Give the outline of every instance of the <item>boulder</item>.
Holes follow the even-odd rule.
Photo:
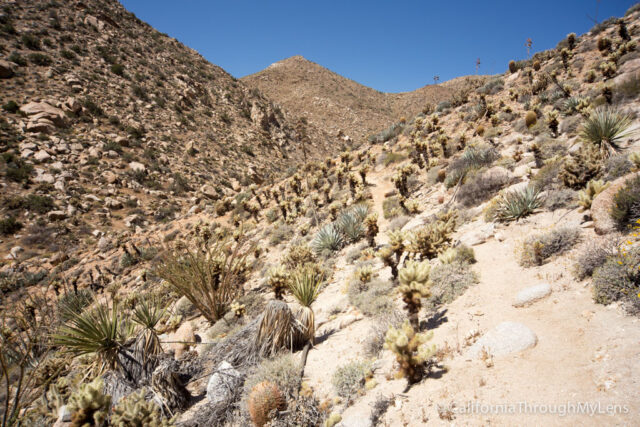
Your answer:
[[[51,156],[44,150],[40,150],[34,154],[34,159],[40,162],[44,162],[50,160],[51,158]]]
[[[223,404],[230,400],[235,393],[236,389],[242,384],[242,374],[233,368],[233,367],[229,362],[222,361],[210,378],[207,385],[207,398],[211,404]]]
[[[542,283],[544,284],[535,285],[524,289],[519,292],[516,296],[513,306],[518,307],[523,307],[531,304],[549,295],[552,292],[551,285],[547,283]]]
[[[82,109],[82,105],[76,98],[72,97],[68,97],[67,99],[62,105],[63,110],[71,112],[75,114],[78,114]]]
[[[639,176],[639,173],[632,173],[619,178],[613,181],[609,186],[609,187],[596,196],[591,205],[591,214],[594,224],[594,228],[597,234],[601,235],[615,232],[617,228],[615,223],[610,216],[610,211],[613,204],[615,194],[622,188],[624,187],[628,180]]]
[[[68,120],[63,110],[44,102],[31,102],[20,107],[20,111],[26,114],[32,123],[43,122],[45,123],[50,122],[57,127],[68,127]]]
[[[537,345],[537,337],[535,333],[525,325],[517,322],[506,321],[499,324],[485,334],[469,348],[467,355],[472,359],[477,359],[482,357],[483,353],[493,356],[499,357],[520,352]]]
[[[146,167],[144,164],[137,162],[130,162],[129,164],[129,168],[135,172],[144,172],[146,171]]]
[[[216,200],[220,197],[218,193],[214,187],[208,184],[204,184],[200,189],[200,192],[206,197],[211,199]]]
[[[4,60],[0,60],[0,78],[11,78],[14,74],[14,65],[10,62]]]

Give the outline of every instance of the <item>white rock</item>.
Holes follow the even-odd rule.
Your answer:
[[[492,356],[505,356],[511,354],[520,352],[537,345],[537,337],[535,333],[525,325],[517,322],[506,321],[499,324],[480,338],[469,349],[467,353],[468,357],[474,359],[481,358],[483,351]]]
[[[43,150],[39,150],[39,151],[35,153],[34,158],[36,160],[42,162],[49,160],[52,157],[47,152]]]
[[[547,283],[541,284],[529,287],[522,290],[517,294],[515,300],[513,304],[516,307],[523,307],[543,298],[549,295],[552,292],[551,285]]]
[[[207,397],[210,403],[212,404],[225,403],[233,394],[235,389],[240,386],[242,379],[242,374],[234,369],[232,365],[225,361],[223,361],[218,367],[215,373],[213,373],[208,382],[207,387]]]
[[[137,162],[130,162],[129,164],[129,168],[134,171],[137,172],[142,172],[146,171],[146,168],[144,164]]]

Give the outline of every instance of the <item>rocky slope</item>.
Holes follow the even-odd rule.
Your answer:
[[[360,140],[389,126],[398,121],[403,117],[412,117],[430,104],[434,106],[442,101],[449,100],[453,94],[468,87],[476,87],[486,78],[471,76],[456,79],[436,85],[428,85],[411,92],[399,93],[383,93],[341,76],[301,56],[294,56],[275,63],[257,73],[241,78],[248,86],[257,88],[263,93],[299,117],[304,117],[310,122],[334,135],[341,132],[356,140]]]

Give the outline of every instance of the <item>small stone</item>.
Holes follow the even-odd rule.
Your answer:
[[[552,292],[551,285],[547,283],[541,284],[529,287],[522,290],[518,293],[514,302],[512,306],[518,307],[522,307],[526,306],[547,296]]]
[[[505,356],[511,354],[520,352],[537,345],[537,337],[535,333],[525,325],[517,322],[506,321],[499,324],[476,341],[469,349],[467,354],[472,359],[477,359],[481,357],[485,351],[488,356]]]
[[[145,172],[146,170],[146,168],[144,164],[137,162],[130,162],[129,164],[129,168],[135,172]]]

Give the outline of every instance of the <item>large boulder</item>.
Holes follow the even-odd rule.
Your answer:
[[[229,401],[235,393],[237,388],[242,384],[242,374],[235,369],[233,367],[230,363],[223,361],[209,379],[207,386],[207,398],[211,404],[221,404]]]
[[[612,182],[609,187],[596,196],[591,205],[591,216],[594,222],[594,228],[597,234],[601,235],[615,232],[617,227],[615,223],[610,216],[610,212],[613,205],[615,195],[620,189],[624,187],[628,180],[637,177],[640,173],[632,173],[619,178]]]
[[[4,60],[0,60],[0,78],[11,78],[14,74],[14,68],[13,64],[9,62]]]
[[[20,111],[27,115],[29,118],[29,122],[27,125],[27,131],[35,131],[33,132],[50,131],[52,126],[63,128],[67,127],[69,123],[63,110],[44,102],[31,102],[20,107]]]
[[[484,335],[469,348],[468,352],[468,356],[473,359],[481,358],[485,354],[498,357],[520,352],[537,345],[537,337],[535,333],[525,325],[517,322],[506,321],[499,324]]]

